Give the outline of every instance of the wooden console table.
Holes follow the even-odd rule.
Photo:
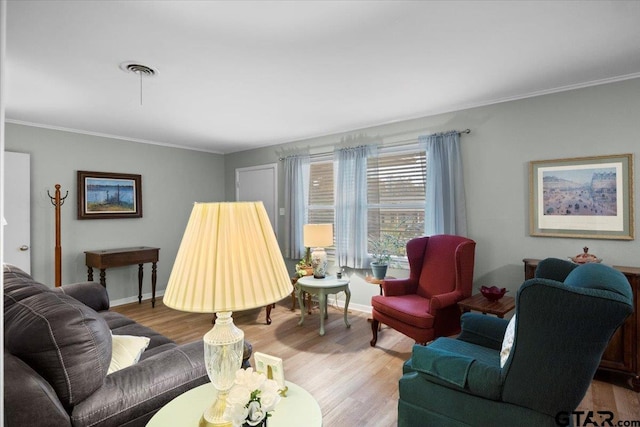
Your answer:
[[[88,280],[93,282],[93,268],[100,268],[100,282],[102,286],[106,287],[106,275],[105,270],[108,268],[126,266],[138,264],[138,278],[139,292],[138,299],[140,305],[142,297],[143,263],[152,263],[152,307],[155,307],[155,299],[157,272],[157,265],[159,254],[159,248],[142,246],[138,247],[111,249],[91,251],[85,251],[86,257],[86,264],[88,267]]]
[[[639,326],[640,316],[638,312],[640,309],[640,268],[635,267],[611,266],[624,274],[629,282],[633,293],[634,311],[618,329],[612,337],[602,357],[599,367],[599,369],[624,374],[631,377],[631,386],[634,391],[640,391],[640,328]],[[526,280],[533,278],[539,261],[539,259],[524,258],[523,260]]]

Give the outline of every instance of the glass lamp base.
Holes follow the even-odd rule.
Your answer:
[[[215,325],[203,338],[205,363],[208,375],[212,383],[218,392],[216,400],[204,413],[200,422],[200,426],[231,427],[231,421],[225,418],[226,398],[235,380],[235,373],[241,366],[244,347],[244,332],[234,325],[230,312],[218,312]]]
[[[206,419],[204,413],[203,415],[200,419],[198,426],[199,427],[232,427],[233,423],[230,421],[224,421],[221,423],[215,423],[211,422]]]

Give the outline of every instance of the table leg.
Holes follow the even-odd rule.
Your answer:
[[[350,324],[348,321],[347,315],[349,302],[350,302],[351,294],[350,290],[348,287],[345,291],[346,297],[344,311],[344,320],[347,327],[348,328],[350,328],[351,325]]]
[[[89,266],[88,269],[88,281],[93,281],[93,268]]]
[[[138,264],[139,267],[138,272],[139,296],[138,294],[139,305],[140,303],[141,305],[142,296],[142,292],[143,272],[143,264]]]
[[[266,306],[266,324],[269,325],[272,323],[271,317],[270,316],[272,308],[275,308],[275,303],[274,303]]]
[[[106,269],[100,269],[100,282],[103,287],[106,287]]]
[[[324,289],[320,289],[318,294],[320,310],[320,334],[322,337],[325,333],[324,325],[325,321],[325,316],[327,316],[327,308],[326,301],[327,297],[325,292]]]
[[[152,265],[152,308],[156,307],[155,306],[156,283],[157,279],[157,262],[153,262]]]
[[[299,327],[303,324],[304,320],[305,307],[305,303],[303,298],[301,298],[301,293],[302,293],[300,288],[299,285],[296,285],[296,292],[297,298],[299,302],[301,310],[300,309],[301,315],[300,320],[298,323]]]
[[[328,295],[325,296],[324,310],[325,316],[324,314],[324,319],[328,319]]]
[[[293,290],[292,288],[292,291],[291,296],[292,300],[292,304],[291,311],[295,311],[296,299],[296,291],[295,284],[292,279]]]

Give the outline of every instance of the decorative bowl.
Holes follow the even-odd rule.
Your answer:
[[[483,296],[491,301],[496,301],[500,299],[504,296],[506,292],[508,292],[506,288],[499,288],[495,286],[488,287],[484,286],[481,286],[480,291]]]

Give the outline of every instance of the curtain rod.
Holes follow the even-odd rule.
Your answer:
[[[411,139],[402,140],[391,143],[384,145],[385,146],[399,146],[406,145],[417,142],[419,140],[416,138],[409,138]],[[471,130],[467,128],[467,129],[461,131],[457,131],[458,135],[466,134],[470,134]]]
[[[407,145],[418,142],[418,138],[409,138],[411,139],[402,140],[387,144],[383,144],[383,146],[388,147],[393,147],[398,146]],[[323,156],[330,154],[330,152],[323,153],[318,153],[310,154],[309,157],[311,158]],[[468,128],[464,130],[457,131],[458,135],[466,134],[470,134],[471,130]],[[285,158],[280,156],[279,161],[285,160]],[[291,156],[286,156],[289,157]]]

